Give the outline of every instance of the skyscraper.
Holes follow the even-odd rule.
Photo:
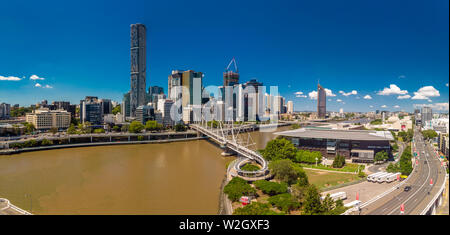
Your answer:
[[[424,126],[428,123],[427,122],[431,121],[433,116],[432,109],[431,107],[424,106],[423,108],[422,106],[421,113],[421,122],[422,126]]]
[[[237,65],[235,59],[233,58],[228,65],[223,74],[223,84],[225,87],[228,86],[233,86],[239,84],[239,75]],[[232,63],[234,63],[235,71],[230,70],[230,67]]]
[[[146,29],[145,25],[141,24],[133,24],[130,26],[131,30],[130,38],[131,36],[131,49],[130,47],[131,62],[130,81],[131,79],[130,102],[130,116],[135,117],[137,107],[141,106],[146,104]]]
[[[318,101],[318,118],[325,118],[326,114],[326,92],[324,88],[319,84],[318,85],[317,99]]]

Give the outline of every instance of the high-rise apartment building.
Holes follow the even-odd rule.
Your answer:
[[[9,119],[10,117],[10,112],[11,108],[10,104],[2,103],[0,105],[0,119]]]
[[[425,126],[427,123],[428,122],[432,120],[433,118],[432,108],[427,106],[425,106],[421,108],[421,120],[422,126]]]
[[[318,110],[317,114],[318,118],[324,119],[326,116],[326,92],[324,88],[319,84],[318,85],[317,99],[318,101]]]
[[[145,25],[141,24],[132,24],[130,28],[131,28],[131,49],[130,47],[131,62],[130,81],[131,79],[130,102],[130,116],[135,117],[137,107],[141,106],[146,104],[147,99],[146,98],[146,29]]]
[[[287,113],[289,114],[293,114],[294,110],[293,101],[288,101],[287,104]]]
[[[103,121],[102,105],[100,101],[99,101],[97,97],[89,96],[88,95],[85,99],[80,101],[80,120],[82,123],[89,122],[94,125],[98,125],[102,123]]]

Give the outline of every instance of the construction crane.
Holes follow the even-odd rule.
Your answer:
[[[235,71],[237,73],[238,73],[238,69],[237,64],[234,57],[232,59],[225,70],[228,72],[232,63],[234,63]]]

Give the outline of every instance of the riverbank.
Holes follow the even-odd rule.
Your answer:
[[[183,141],[189,141],[206,139],[209,137],[189,137],[187,138],[176,139],[156,140],[145,140],[139,141],[117,142],[104,142],[86,143],[58,145],[43,146],[26,148],[16,149],[1,150],[0,155],[7,155],[16,154],[24,152],[40,151],[44,150],[61,149],[67,148],[90,147],[98,146],[117,145],[121,145],[142,144],[146,144],[167,143]]]

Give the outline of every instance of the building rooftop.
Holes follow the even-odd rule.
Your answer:
[[[299,129],[273,133],[276,135],[292,137],[311,138],[331,139],[348,140],[390,140],[388,141],[394,140],[392,134],[388,131],[349,130],[322,129],[314,128],[301,128]]]

